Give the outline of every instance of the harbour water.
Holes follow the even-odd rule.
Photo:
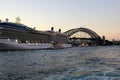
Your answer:
[[[0,51],[0,80],[120,80],[120,46],[99,46],[95,47],[76,47],[63,49],[55,50],[35,50],[17,51]]]

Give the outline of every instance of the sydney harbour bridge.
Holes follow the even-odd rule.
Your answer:
[[[81,28],[76,28],[68,30],[69,31],[64,32],[68,37],[69,38],[69,42],[74,46],[85,46],[96,45],[100,45],[104,44],[104,40],[105,41],[103,36],[103,39],[95,32],[87,28],[85,28],[79,27]]]

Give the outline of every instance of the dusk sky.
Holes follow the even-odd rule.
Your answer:
[[[31,28],[36,27],[36,29],[41,30],[48,30],[52,27],[54,27],[57,32],[60,27],[62,30],[62,32],[66,31],[73,28],[85,27],[90,29],[94,31],[101,36],[105,35],[107,39],[111,40],[113,39],[120,40],[120,0],[0,0],[0,19],[4,21],[7,18],[9,18],[9,21],[14,22],[16,17],[20,16],[21,20],[21,23],[31,27]]]

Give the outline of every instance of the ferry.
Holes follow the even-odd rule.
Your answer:
[[[68,43],[68,37],[63,33],[61,33],[61,29],[60,28],[58,32],[56,32],[54,31],[54,27],[50,28],[52,29],[48,31],[40,31],[33,28],[31,28],[25,25],[20,23],[19,20],[20,20],[18,17],[16,22],[9,22],[7,18],[5,22],[0,21],[0,50],[26,50],[31,49],[29,50],[36,49],[49,49],[64,48],[71,47],[71,44]]]

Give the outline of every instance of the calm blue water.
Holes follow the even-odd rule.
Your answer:
[[[120,46],[98,46],[96,47],[76,47],[64,49],[56,50],[37,50],[19,51],[1,51],[0,54],[0,80],[120,80]]]

